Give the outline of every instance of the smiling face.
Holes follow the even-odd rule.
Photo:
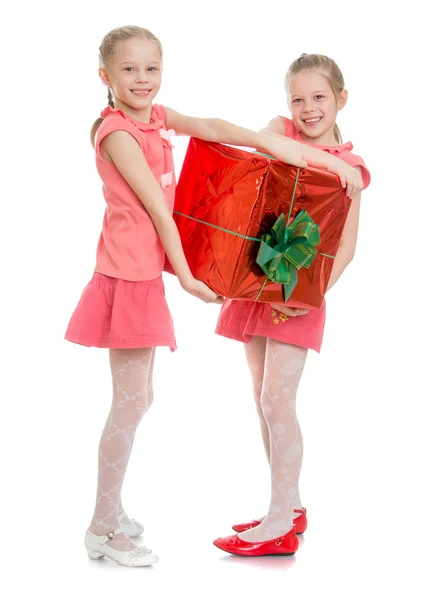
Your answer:
[[[116,43],[113,55],[105,66],[99,69],[99,74],[104,84],[111,88],[114,98],[115,107],[120,109],[140,120],[149,119],[152,103],[161,86],[162,64],[162,59],[160,50],[156,43],[150,40],[136,37]]]
[[[320,72],[315,70],[301,70],[290,78],[288,86],[289,101],[292,118],[296,126],[300,131],[303,138],[314,143],[326,145],[336,145],[336,140],[333,132],[338,111],[346,104],[347,96],[346,89],[335,95],[331,87],[328,78]]]

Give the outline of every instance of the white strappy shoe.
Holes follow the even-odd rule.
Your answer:
[[[151,553],[153,552],[144,546],[140,546],[131,551],[123,551],[117,550],[106,544],[120,533],[125,533],[121,528],[109,532],[105,535],[98,536],[94,534],[88,529],[85,536],[85,545],[89,558],[96,560],[105,556],[117,563],[123,566],[134,567],[139,567],[153,565],[159,561],[159,557]]]
[[[120,528],[128,537],[133,538],[142,535],[144,528],[141,523],[134,519],[130,519],[131,523],[129,524],[124,523],[122,520],[125,515],[124,510],[118,515],[118,519],[120,524]]]

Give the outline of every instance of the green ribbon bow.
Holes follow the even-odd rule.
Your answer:
[[[309,268],[318,252],[315,248],[320,242],[319,226],[313,221],[307,211],[302,210],[289,225],[285,225],[285,217],[282,213],[275,223],[270,233],[262,235],[260,248],[255,262],[261,267],[269,280],[283,285],[285,301],[288,301],[298,281],[297,271],[302,267]]]

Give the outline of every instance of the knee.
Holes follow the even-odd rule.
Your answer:
[[[262,406],[260,402],[256,402],[256,409],[258,416],[258,417],[261,422],[265,422],[266,421]]]
[[[146,414],[152,405],[154,400],[152,387],[148,388],[146,394],[143,396],[141,396],[138,402],[138,408],[140,412],[140,418],[139,420]]]
[[[141,416],[145,415],[151,407],[153,403],[153,398],[152,396],[147,398],[145,403],[144,406],[143,411]]]

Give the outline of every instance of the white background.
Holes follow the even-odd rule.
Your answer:
[[[424,526],[424,335],[424,123],[424,36],[415,3],[226,1],[122,2],[24,2],[2,13],[2,253],[2,446],[3,520],[0,540],[9,598],[129,598],[130,594],[150,598],[314,598],[340,599],[390,597],[423,598]],[[213,335],[218,308],[202,304],[182,292],[172,277],[165,278],[180,348],[175,354],[161,348],[155,370],[155,403],[138,432],[124,490],[125,509],[145,523],[145,542],[160,555],[160,563],[152,569],[123,569],[108,561],[88,562],[83,545],[84,532],[90,520],[95,500],[97,447],[111,398],[107,351],[85,348],[62,341],[68,320],[92,272],[104,206],[89,140],[89,128],[106,102],[106,92],[97,77],[97,49],[104,34],[112,27],[134,23],[151,29],[164,43],[164,77],[158,101],[190,115],[222,117],[253,129],[261,128],[276,114],[288,115],[283,85],[286,68],[302,51],[332,55],[343,71],[350,99],[338,122],[345,140],[351,139],[372,172],[372,185],[364,194],[357,257],[329,296],[327,326],[321,356],[311,351],[299,391],[299,414],[306,446],[301,489],[310,522],[298,553],[292,558],[240,559],[223,554],[212,545],[213,538],[231,534],[231,524],[263,514],[269,503],[268,473],[241,344]],[[188,140],[176,142],[175,163],[179,171]]]

